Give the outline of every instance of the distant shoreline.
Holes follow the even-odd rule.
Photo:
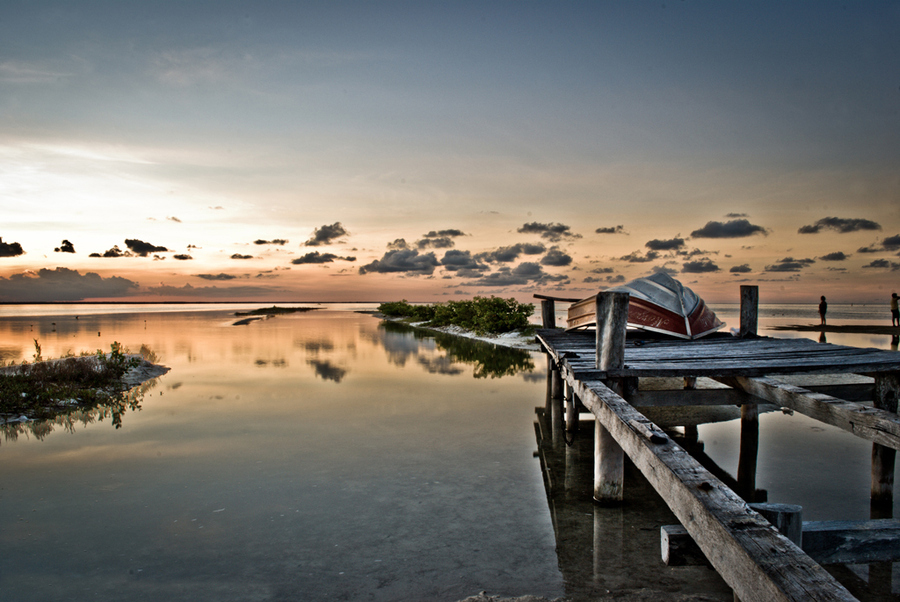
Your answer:
[[[900,335],[900,327],[871,325],[779,325],[767,327],[768,330],[785,331],[838,333],[859,334],[869,334]]]

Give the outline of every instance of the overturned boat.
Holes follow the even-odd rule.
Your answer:
[[[624,285],[608,289],[609,291],[629,293],[628,326],[637,329],[660,333],[684,339],[696,339],[717,331],[725,325],[705,303],[702,299],[690,289],[664,272],[660,272],[650,276],[636,279]],[[595,296],[574,303],[568,308],[567,330],[596,325],[595,306]]]

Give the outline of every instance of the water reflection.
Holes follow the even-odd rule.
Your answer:
[[[388,334],[403,334],[403,344],[398,345],[395,337],[385,336],[385,348],[392,352],[392,356],[399,365],[404,365],[407,358],[413,355],[418,355],[418,362],[431,373],[448,374],[452,375],[461,374],[462,370],[452,364],[459,363],[474,365],[473,378],[498,378],[515,375],[521,372],[531,373],[535,368],[530,351],[502,347],[480,341],[432,331],[414,328],[402,323],[386,321],[379,326]],[[415,342],[433,343],[437,349],[445,352],[447,356],[427,357],[419,355],[419,346],[410,344],[410,334]]]

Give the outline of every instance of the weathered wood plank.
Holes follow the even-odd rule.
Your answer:
[[[863,438],[893,449],[900,449],[900,420],[896,413],[869,407],[813,392],[807,389],[765,378],[732,377],[714,379],[737,389],[780,406],[786,407],[818,420],[845,430]]]
[[[740,290],[741,307],[740,310],[740,323],[739,336],[742,338],[753,337],[757,335],[758,321],[758,308],[759,290],[757,285],[741,285]]]
[[[802,526],[802,550],[819,564],[856,564],[900,561],[900,520],[891,519],[855,521],[803,521]],[[706,558],[682,525],[666,525],[661,528],[661,549],[663,561],[670,566],[693,566],[707,564]]]
[[[854,600],[848,591],[765,520],[671,440],[663,444],[655,444],[636,432],[629,424],[629,420],[648,421],[636,409],[600,382],[582,382],[573,380],[572,384],[582,401],[603,424],[669,506],[695,540],[700,540],[700,547],[714,568],[744,602],[783,600]]]

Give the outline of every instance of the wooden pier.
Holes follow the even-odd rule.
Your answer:
[[[581,405],[595,417],[593,498],[602,505],[622,502],[624,455],[629,457],[667,504],[704,557],[744,602],[782,600],[853,600],[857,599],[801,548],[799,523],[795,520],[788,538],[760,513],[771,509],[755,508],[703,466],[638,409],[664,397],[667,405],[721,404],[741,406],[741,458],[737,480],[744,498],[752,498],[755,488],[756,439],[758,435],[757,404],[769,403],[799,412],[873,442],[871,499],[874,521],[838,528],[843,534],[867,531],[880,548],[878,558],[900,558],[896,521],[884,522],[892,509],[895,453],[900,447],[900,421],[896,412],[900,387],[900,356],[896,352],[828,345],[802,339],[777,339],[756,336],[757,287],[742,287],[741,336],[718,335],[695,341],[655,339],[626,340],[628,293],[604,292],[596,297],[596,315],[600,317],[596,331],[565,332],[552,328],[539,329],[536,337],[551,359],[551,390],[558,389],[565,403],[567,423],[576,425]],[[813,389],[789,385],[773,377],[800,374],[857,374],[871,377],[875,384],[855,384]],[[682,387],[661,392],[645,390],[641,380],[678,377]],[[815,530],[820,541],[836,541],[833,528],[819,524]],[[684,547],[677,530],[663,531],[663,541]],[[697,377],[707,377],[719,383],[714,389],[697,389]],[[867,562],[864,542],[850,556]],[[554,313],[544,306],[545,321]],[[837,558],[816,552],[818,558]],[[851,562],[845,554],[839,562]]]

